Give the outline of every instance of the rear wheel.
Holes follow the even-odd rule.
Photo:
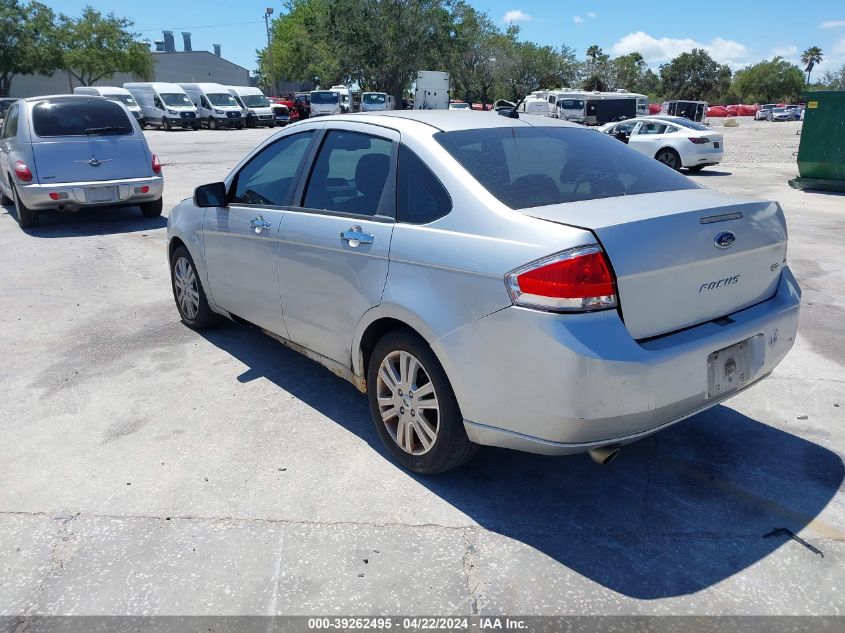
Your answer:
[[[19,225],[22,228],[33,228],[39,226],[39,215],[37,211],[31,210],[26,206],[20,198],[20,197],[13,183],[11,187],[12,188],[13,200]]]
[[[372,417],[379,435],[394,458],[405,467],[420,474],[436,474],[455,468],[463,464],[477,452],[478,446],[469,440],[464,429],[463,418],[453,391],[444,370],[428,345],[416,335],[406,330],[392,330],[375,345],[368,367],[368,395]]]
[[[670,148],[666,148],[659,151],[655,156],[656,160],[676,170],[682,167],[680,157],[676,151]]]
[[[174,297],[182,322],[192,329],[199,330],[211,327],[219,321],[220,317],[210,309],[193,261],[189,252],[184,246],[179,246],[174,252],[171,258],[171,278]]]
[[[161,215],[163,207],[163,198],[158,199],[150,202],[142,203],[140,206],[143,215],[150,218],[157,217]]]
[[[168,118],[166,117],[162,117],[161,125],[162,129],[166,131],[170,131],[171,129],[171,125]]]

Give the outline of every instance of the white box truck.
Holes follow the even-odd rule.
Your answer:
[[[438,71],[418,71],[415,86],[414,110],[425,110],[436,109],[449,110],[450,94],[449,73]]]

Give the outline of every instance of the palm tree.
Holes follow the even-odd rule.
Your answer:
[[[602,49],[597,45],[594,44],[589,47],[586,52],[587,57],[591,59],[595,63],[599,56],[601,56],[603,53]]]
[[[810,75],[814,67],[814,65],[822,62],[823,54],[821,49],[817,46],[813,46],[802,52],[801,59],[802,63],[805,64],[805,70],[807,73],[807,83],[810,84]]]

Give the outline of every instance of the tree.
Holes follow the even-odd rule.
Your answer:
[[[473,103],[473,95],[477,95],[485,105],[495,80],[496,40],[499,31],[487,15],[459,0],[452,9],[453,32],[449,70],[454,94],[462,95],[466,102]]]
[[[0,97],[8,96],[14,75],[19,74],[51,74],[60,67],[61,62],[53,11],[45,5],[34,1],[23,5],[17,0],[0,0]]]
[[[671,99],[684,99],[717,102],[724,93],[729,89],[731,80],[731,71],[728,66],[720,64],[712,59],[704,49],[694,49],[690,52],[684,52],[666,64],[660,66],[660,90],[664,97]]]
[[[801,69],[780,57],[776,57],[770,61],[766,60],[747,67],[737,72],[732,85],[731,89],[743,102],[760,102],[797,101],[804,87],[804,79]]]
[[[832,90],[845,90],[845,64],[838,71],[832,72],[829,71],[825,73],[822,79],[822,83],[825,88]]]
[[[135,40],[136,35],[128,30],[134,24],[131,20],[116,17],[112,12],[105,16],[93,8],[86,5],[80,18],[72,18],[62,15],[59,20],[59,30],[62,47],[61,66],[83,85],[91,85],[101,79],[112,77],[117,72],[130,73],[142,79],[149,80],[153,73],[153,62],[148,46]]]
[[[812,46],[804,51],[801,56],[801,61],[805,66],[805,71],[807,74],[807,83],[810,84],[810,75],[815,65],[822,62],[823,54],[821,49],[817,46]]]

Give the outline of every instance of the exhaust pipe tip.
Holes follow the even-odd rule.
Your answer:
[[[588,452],[592,460],[599,465],[606,465],[613,461],[621,452],[621,448],[613,445],[605,446],[590,449]]]

